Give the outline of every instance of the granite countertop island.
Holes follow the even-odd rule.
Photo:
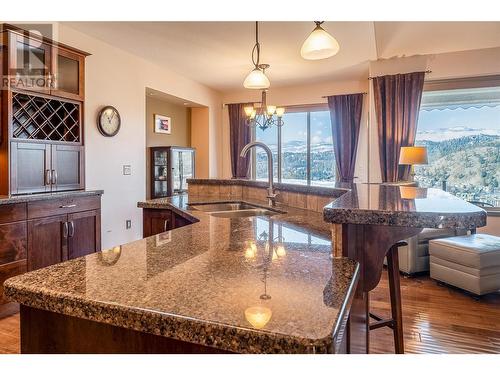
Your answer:
[[[139,207],[170,209],[191,220],[192,224],[137,241],[12,278],[4,284],[7,296],[21,304],[21,323],[24,308],[40,310],[64,316],[153,335],[227,352],[248,353],[332,353],[342,351],[347,317],[356,286],[359,265],[353,260],[332,257],[331,226],[324,222],[322,213],[281,206],[277,215],[231,219],[212,216],[208,213],[193,209],[187,204],[196,201],[220,201],[220,199],[198,197],[194,199],[186,195],[138,203]],[[261,204],[266,202],[244,199],[250,203]]]

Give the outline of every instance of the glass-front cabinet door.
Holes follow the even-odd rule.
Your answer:
[[[152,190],[151,192],[152,198],[164,197],[168,196],[168,152],[165,148],[161,150],[152,150],[152,177],[151,186]]]
[[[181,167],[182,165],[181,185],[180,189],[183,193],[187,191],[187,179],[194,178],[194,150],[186,150],[181,152],[181,162],[182,160]]]
[[[9,33],[9,80],[11,88],[14,88],[37,92],[50,93],[52,83],[51,66],[51,46],[38,40],[28,38],[18,34],[13,33]]]
[[[156,198],[182,194],[187,192],[187,180],[195,177],[194,163],[195,153],[195,149],[184,147],[166,146],[168,147],[153,147],[151,150],[151,198]]]
[[[62,48],[53,48],[52,60],[53,62],[52,69],[54,82],[51,94],[58,96],[76,100],[84,100],[84,56],[73,53]]]
[[[173,193],[175,194],[180,192],[181,185],[182,169],[182,164],[181,166],[182,161],[181,154],[178,150],[172,149],[171,152],[172,167],[171,165],[172,173],[172,183]]]

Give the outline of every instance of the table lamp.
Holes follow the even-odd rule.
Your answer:
[[[399,165],[410,165],[411,167],[410,177],[410,181],[414,181],[415,172],[414,171],[414,165],[420,165],[428,163],[427,151],[426,147],[418,146],[411,146],[407,147],[401,147],[399,159]]]

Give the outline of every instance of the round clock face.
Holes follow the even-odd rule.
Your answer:
[[[110,106],[105,106],[100,112],[97,119],[98,127],[99,131],[105,136],[109,136],[109,137],[113,136],[117,134],[120,128],[121,121],[120,116],[118,112],[114,107]]]

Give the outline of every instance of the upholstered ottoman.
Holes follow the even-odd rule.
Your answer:
[[[484,234],[475,234],[467,236],[462,236],[439,239],[429,241],[430,267],[430,276],[434,279],[455,286],[473,293],[477,295],[482,295],[500,290],[500,237]]]

